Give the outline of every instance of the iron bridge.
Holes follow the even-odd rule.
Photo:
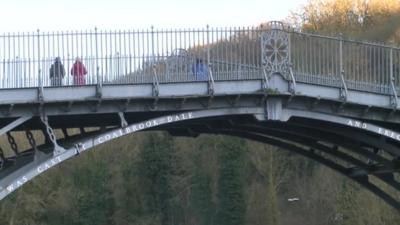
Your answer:
[[[0,134],[9,141],[9,146],[0,146],[0,200],[40,174],[70,158],[91,150],[96,146],[132,133],[147,130],[164,130],[174,135],[195,137],[201,134],[221,134],[235,136],[273,145],[299,154],[316,161],[346,176],[372,192],[394,208],[400,209],[400,142],[399,113],[400,49],[393,46],[370,43],[305,33],[280,22],[271,22],[266,25],[254,28],[214,28],[178,30],[145,30],[49,32],[26,32],[0,35]],[[50,77],[50,69],[55,57],[59,57],[63,66],[56,69],[65,71],[60,83],[55,86]],[[76,57],[80,58],[87,70],[82,82],[77,84],[71,70]],[[196,66],[204,67],[200,77]],[[27,141],[29,147],[20,147]]]

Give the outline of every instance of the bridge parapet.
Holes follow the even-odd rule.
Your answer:
[[[281,73],[285,78],[290,79],[289,72],[289,68],[292,68],[297,81],[302,82],[328,86],[335,86],[339,87],[344,85],[350,89],[393,95],[399,91],[400,73],[400,49],[394,46],[346,39],[340,37],[325,36],[297,31],[282,23],[274,22],[266,25],[268,29],[262,33],[262,60],[264,68],[267,73]]]
[[[272,21],[261,27],[235,28],[217,28],[162,30],[133,30],[103,31],[99,30],[85,31],[11,33],[0,35],[0,88],[19,88],[52,86],[49,71],[56,57],[60,57],[66,73],[61,86],[82,85],[82,82],[75,82],[71,69],[77,57],[81,58],[88,72],[84,80],[84,85],[152,83],[155,73],[161,83],[205,81],[197,76],[197,61],[207,68],[205,76],[207,80],[241,80],[264,79],[263,69],[268,78],[272,73],[280,73],[288,80],[306,83],[391,95],[397,99],[400,82],[400,49],[394,46],[349,40],[339,37],[333,37],[307,33],[294,30],[287,24],[277,21]]]
[[[203,29],[151,30],[135,30],[103,31],[95,29],[91,31],[35,32],[0,35],[0,88],[20,88],[45,86],[53,86],[50,77],[50,69],[56,57],[60,58],[65,70],[65,76],[62,80],[61,86],[67,86],[76,85],[71,70],[76,58],[79,57],[87,69],[87,73],[84,84],[91,85],[100,83],[105,84],[113,84],[117,83],[128,84],[148,82],[156,71],[161,81],[170,82],[184,82],[200,80],[195,76],[196,59],[200,60],[208,70],[223,80],[231,79],[260,79],[261,60],[260,55],[260,43],[259,36],[261,28],[207,28]],[[235,73],[233,77],[229,77],[228,73]],[[208,72],[205,76],[212,76]]]

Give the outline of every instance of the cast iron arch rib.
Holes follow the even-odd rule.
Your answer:
[[[203,118],[211,118],[220,116],[245,115],[249,116],[262,115],[263,113],[263,109],[258,107],[248,107],[244,108],[236,108],[214,109],[189,112],[185,112],[169,115],[159,117],[132,124],[122,128],[117,128],[112,130],[108,130],[100,134],[93,137],[87,137],[79,139],[68,144],[71,147],[66,149],[64,153],[55,156],[53,153],[44,154],[40,154],[33,160],[30,158],[20,166],[15,169],[11,168],[2,176],[0,172],[0,200],[20,187],[30,180],[42,173],[66,160],[75,156],[96,146],[129,134],[165,124],[170,123],[177,123],[182,121]]]
[[[302,148],[295,145],[289,144],[282,141],[267,137],[262,135],[249,133],[241,131],[231,130],[233,131],[226,131],[208,132],[211,134],[221,134],[240,137],[272,145],[294,152],[303,156],[309,158],[334,170],[354,181],[373,193],[395,209],[400,210],[400,202],[375,185],[369,182],[368,177],[357,177],[357,178],[349,176],[346,168],[332,161],[322,157],[314,154]]]
[[[357,177],[368,176],[369,173],[389,185],[395,189],[400,190],[400,183],[393,179],[394,166],[389,160],[387,164],[375,165],[371,165],[346,153],[335,147],[335,143],[333,148],[318,142],[318,139],[314,139],[311,135],[310,137],[302,133],[293,132],[286,128],[284,124],[282,123],[280,128],[274,127],[270,129],[269,124],[258,125],[250,124],[243,125],[241,124],[237,125],[222,123],[223,124],[213,121],[211,125],[204,122],[201,123],[191,124],[170,125],[166,127],[167,130],[174,129],[189,129],[197,133],[209,133],[215,130],[223,131],[238,130],[245,132],[254,133],[271,136],[283,140],[309,147],[311,149],[317,150],[337,159],[341,160],[342,164],[346,164],[353,165],[353,167],[346,167],[346,171],[347,175],[355,178]]]
[[[380,148],[393,155],[400,158],[400,151],[399,147],[400,141],[400,135],[396,131],[367,122],[351,118],[325,114],[316,112],[303,111],[301,110],[286,109],[286,116],[285,121],[291,122],[291,120],[295,120],[293,123],[305,127],[311,127],[328,132],[338,133],[337,127],[348,128],[346,131],[353,139],[358,141],[367,143],[369,145]],[[321,120],[322,124],[320,125],[332,124],[336,127],[317,126],[309,122],[316,122]],[[377,136],[386,139],[390,140],[390,142],[384,141],[384,142],[374,139],[370,139],[371,136]],[[398,134],[397,136],[385,135],[385,131],[388,133]],[[296,118],[303,119],[307,120],[297,120],[296,122]],[[357,121],[357,125],[355,124]],[[357,130],[358,132],[354,131]]]
[[[44,154],[35,161],[28,163],[17,170],[10,173],[0,181],[0,200],[21,186],[41,173],[46,171],[50,168],[55,166],[64,161],[105,142],[136,132],[158,127],[163,125],[198,119],[202,119],[212,120],[216,118],[221,118],[221,116],[246,116],[263,115],[263,110],[257,107],[255,108],[235,108],[211,110],[205,110],[190,112],[185,112],[167,116],[163,116],[137,123],[129,125],[123,128],[119,128],[103,132],[95,137],[88,137],[82,138],[71,143],[74,147],[69,148],[62,154],[55,156],[51,154]],[[272,138],[267,135],[252,131],[244,131],[232,129],[231,131],[227,130],[218,131],[218,133],[242,137],[275,145],[298,153],[315,160],[341,173],[360,184],[381,198],[396,209],[400,209],[400,203],[395,199],[375,185],[369,182],[367,175],[354,177],[349,175],[347,168],[333,161],[313,153],[304,148],[299,147],[293,144],[287,143],[285,141]],[[345,161],[351,161],[355,164],[360,163],[342,154],[335,157],[340,158]],[[326,150],[318,143],[313,147],[321,151]],[[212,134],[215,131],[205,131]],[[295,142],[299,137],[295,141],[292,133],[291,137]]]

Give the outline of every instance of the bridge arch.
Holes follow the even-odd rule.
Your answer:
[[[179,134],[178,130],[194,136],[203,133],[228,135],[240,137],[276,146],[296,153],[311,159],[336,171],[353,180],[379,197],[396,209],[400,209],[400,201],[390,194],[376,185],[368,177],[373,176],[395,189],[400,191],[400,183],[393,177],[393,172],[399,169],[393,158],[398,157],[397,152],[388,151],[386,156],[377,154],[362,145],[373,147],[381,138],[376,131],[384,128],[365,122],[360,122],[361,126],[354,126],[355,122],[351,124],[345,122],[353,119],[320,114],[307,115],[296,112],[281,120],[265,120],[265,109],[260,107],[238,108],[215,109],[194,111],[186,111],[154,118],[112,129],[90,133],[70,143],[68,148],[59,154],[39,152],[30,155],[32,160],[15,169],[11,167],[0,181],[0,200],[40,174],[70,158],[89,150],[96,146],[129,134],[145,130],[166,130],[174,134]],[[322,124],[322,122],[334,124],[342,129],[337,129],[328,130],[312,123]],[[357,143],[348,143],[348,132],[353,135],[362,135],[357,139]],[[386,143],[391,149],[396,147],[395,143]],[[342,133],[344,128],[348,130],[350,125],[354,129],[350,131]],[[397,141],[395,137],[392,141]]]

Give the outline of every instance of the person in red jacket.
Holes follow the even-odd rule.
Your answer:
[[[71,74],[73,77],[73,84],[76,85],[85,85],[86,83],[85,76],[87,73],[87,71],[84,65],[79,57],[77,57],[76,60],[71,69]]]

